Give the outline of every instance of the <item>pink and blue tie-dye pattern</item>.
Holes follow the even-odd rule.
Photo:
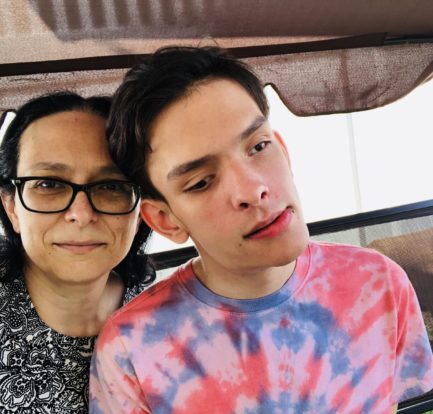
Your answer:
[[[190,263],[182,267],[168,280],[162,282],[140,295],[110,318],[99,339],[91,370],[90,413],[220,414],[335,413],[389,413],[394,403],[433,389],[433,359],[414,291],[403,271],[390,260],[370,250],[347,246],[311,242],[297,262],[295,272],[279,291],[262,298],[250,300],[235,300],[218,296],[206,289],[193,274]]]

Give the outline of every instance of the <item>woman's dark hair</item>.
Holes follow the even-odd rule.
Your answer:
[[[245,63],[227,54],[225,50],[215,47],[167,47],[160,49],[129,70],[120,86],[115,93],[107,128],[110,149],[113,159],[123,172],[134,181],[141,185],[145,197],[160,200],[165,200],[163,196],[155,187],[150,179],[147,168],[148,155],[151,150],[149,142],[149,132],[155,119],[171,104],[184,96],[196,86],[204,82],[216,79],[227,79],[235,82],[245,89],[255,102],[264,116],[268,116],[269,109],[262,83]]]
[[[16,188],[10,183],[10,178],[16,176],[19,156],[20,138],[27,127],[33,122],[43,117],[66,111],[80,111],[97,115],[105,119],[108,118],[111,105],[111,97],[96,97],[84,98],[72,92],[65,91],[44,95],[30,100],[16,111],[16,115],[6,130],[3,140],[0,146],[0,191],[12,195]],[[113,270],[120,275],[126,286],[132,287],[138,284],[151,283],[155,278],[155,272],[148,257],[144,251],[151,231],[145,223],[141,222],[137,233],[133,241],[132,246],[126,257]],[[4,235],[0,237],[0,275],[3,280],[11,280],[23,274],[24,262],[24,253],[20,235],[15,232],[2,203],[0,203],[0,222],[4,231]]]

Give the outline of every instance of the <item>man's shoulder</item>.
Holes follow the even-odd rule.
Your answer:
[[[176,269],[171,275],[152,285],[114,313],[109,317],[99,335],[96,346],[97,350],[107,347],[117,348],[129,343],[128,347],[141,350],[144,342],[148,343],[157,340],[164,340],[167,332],[171,329],[174,333],[177,328],[177,318],[188,313],[190,305],[191,296],[185,282],[191,274],[191,268],[188,263]]]
[[[388,257],[374,249],[367,247],[363,247],[349,244],[320,241],[311,240],[310,243],[313,253],[322,254],[325,258],[329,257],[344,257],[348,260],[355,258],[358,260],[379,261],[380,262],[392,261]]]
[[[186,264],[176,269],[172,273],[148,287],[119,309],[110,316],[109,321],[115,324],[123,324],[128,320],[153,314],[163,307],[167,304],[175,300],[180,296],[179,292],[182,291],[182,284],[181,280],[184,273],[188,271],[188,265]]]
[[[380,279],[389,281],[387,282],[393,284],[398,280],[403,281],[408,278],[400,266],[388,257],[373,249],[365,247],[361,247],[352,245],[317,241],[312,241],[310,244],[313,268],[316,269],[327,269],[340,274],[346,273],[351,275],[350,279],[352,284],[364,280]]]

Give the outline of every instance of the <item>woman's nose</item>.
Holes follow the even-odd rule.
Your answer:
[[[89,224],[97,219],[97,214],[94,210],[88,198],[87,194],[83,191],[79,191],[76,195],[74,200],[70,207],[64,212],[66,221],[71,221],[76,222],[82,226]]]

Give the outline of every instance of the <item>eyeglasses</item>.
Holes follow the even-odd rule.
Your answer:
[[[134,210],[140,198],[140,190],[139,186],[128,181],[116,180],[108,180],[90,183],[82,185],[55,178],[30,176],[28,177],[19,177],[10,179],[12,183],[17,189],[22,205],[29,211],[40,213],[57,213],[65,211],[71,206],[78,192],[84,191],[90,204],[95,212],[113,215],[121,215],[130,213]]]

